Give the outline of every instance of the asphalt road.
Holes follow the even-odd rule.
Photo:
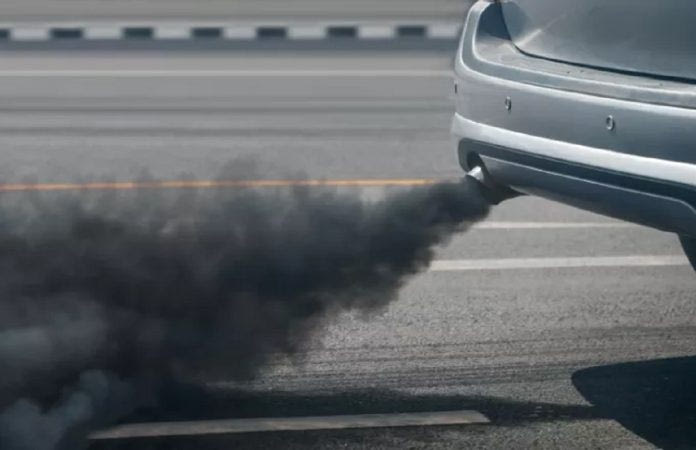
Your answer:
[[[488,415],[492,424],[421,428],[258,434],[134,442],[138,448],[496,448],[696,448],[696,357],[696,275],[686,266],[599,266],[602,256],[678,256],[679,250],[675,236],[601,217],[536,198],[517,198],[496,207],[488,221],[438,251],[437,260],[517,260],[505,270],[430,271],[414,278],[403,290],[399,300],[382,312],[366,316],[345,314],[327,326],[295,363],[278,359],[257,382],[241,385],[214,378],[208,392],[181,396],[185,409],[143,414],[139,419],[283,416],[473,409]],[[264,178],[300,176],[325,179],[454,178],[461,176],[448,135],[452,105],[449,55],[433,53],[255,54],[115,53],[51,53],[26,55],[14,52],[0,56],[0,181],[58,182],[97,179],[128,180],[148,174],[156,178],[215,177],[225,165]],[[526,262],[571,257],[588,257],[585,268],[526,268]],[[384,188],[355,189],[356,194],[375,198],[384,194]],[[93,448],[127,448],[125,443],[95,444]]]
[[[233,1],[216,0],[4,0],[0,5],[0,22],[30,21],[123,20],[165,20],[262,21],[267,22],[295,20],[305,21],[322,20],[346,21],[397,20],[403,19],[432,20],[451,19],[455,17],[462,17],[471,0],[353,0],[349,1],[335,0],[240,0]]]

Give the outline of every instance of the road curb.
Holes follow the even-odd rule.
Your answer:
[[[95,41],[271,41],[321,41],[334,40],[338,41],[361,40],[456,40],[460,34],[462,26],[458,23],[379,23],[361,24],[339,23],[304,24],[230,24],[208,23],[98,23],[32,24],[10,24],[0,25],[0,42]]]

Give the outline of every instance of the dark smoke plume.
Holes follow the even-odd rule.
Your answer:
[[[376,310],[390,302],[407,277],[427,268],[433,254],[433,247],[485,215],[488,208],[475,183],[466,179],[459,183],[443,183],[393,194],[380,201],[370,202],[323,188],[299,188],[271,190],[167,191],[148,190],[127,193],[6,195],[0,208],[0,447],[4,450],[82,449],[88,430],[113,421],[156,396],[157,386],[165,380],[200,380],[217,375],[241,380],[253,377],[271,355],[296,353],[327,316],[344,309]]]

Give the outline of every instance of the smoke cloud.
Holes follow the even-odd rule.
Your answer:
[[[296,353],[329,316],[345,309],[378,310],[393,300],[407,277],[427,268],[433,256],[433,247],[485,216],[489,207],[474,181],[418,187],[371,202],[325,188],[145,191],[66,194],[11,194],[3,198],[0,211],[0,446],[4,450],[83,449],[89,429],[112,422],[145,402],[156,401],[157,387],[167,380],[194,381],[217,375],[239,380],[253,378],[271,355]]]

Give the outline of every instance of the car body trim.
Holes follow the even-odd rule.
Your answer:
[[[615,151],[587,146],[540,137],[472,121],[455,112],[452,124],[452,134],[460,140],[465,139],[482,142],[500,147],[519,150],[530,154],[613,171],[620,173],[625,173],[640,177],[644,177],[696,187],[696,165],[692,164],[623,153]]]

